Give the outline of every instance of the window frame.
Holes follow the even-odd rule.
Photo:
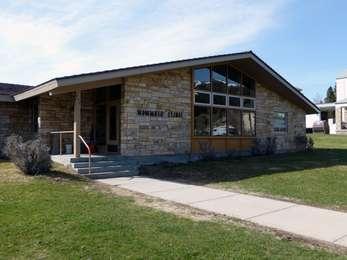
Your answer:
[[[273,120],[277,119],[275,118],[277,114],[283,114],[285,115],[284,120],[285,118],[285,128],[281,128],[275,127],[274,123],[273,122],[273,126],[272,128],[274,133],[280,134],[283,133],[288,133],[288,127],[289,129],[288,122],[288,112],[276,111],[274,111]]]
[[[257,91],[256,91],[258,83],[254,78],[241,71],[229,63],[223,63],[221,64],[214,64],[198,66],[191,69],[191,73],[192,77],[191,79],[192,93],[193,96],[192,101],[192,111],[194,111],[195,106],[206,106],[210,108],[210,135],[195,135],[195,123],[194,112],[192,117],[192,137],[213,138],[256,138],[256,99],[257,99],[256,95]],[[212,115],[214,106],[216,108],[222,108],[226,109],[226,128],[228,127],[228,110],[236,110],[240,111],[241,135],[235,136],[228,135],[228,130],[226,129],[226,135],[222,136],[214,136],[212,132]],[[216,92],[213,91],[212,77],[213,73],[213,68],[217,66],[222,66],[226,66],[226,93]],[[203,69],[207,69],[207,67],[210,71],[210,90],[203,90],[195,89],[194,84],[195,81],[194,76],[195,75],[194,70]],[[240,95],[231,94],[229,93],[228,80],[229,66],[239,72],[241,76],[239,85],[240,91]],[[250,112],[254,112],[254,131],[255,135],[244,135],[243,122],[243,111]],[[243,86],[242,84],[244,75],[253,80],[254,82],[254,96],[243,96]],[[195,93],[199,93],[208,94],[210,102],[208,103],[203,103],[195,102]],[[224,96],[226,100],[225,105],[214,104],[214,96]],[[238,98],[240,101],[240,106],[231,106],[229,100],[230,97]],[[244,106],[244,99],[248,99],[253,100],[254,104],[252,108]]]
[[[212,94],[211,92],[198,90],[196,91],[195,91],[193,95],[194,95],[194,105],[197,104],[195,105],[204,106],[211,106],[212,102],[212,97],[211,99]],[[209,103],[204,103],[196,102],[195,100],[196,98],[195,93],[208,94],[209,96]]]

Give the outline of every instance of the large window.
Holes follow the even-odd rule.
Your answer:
[[[273,123],[273,127],[275,132],[287,132],[287,113],[281,112],[275,112],[274,115]]]
[[[195,125],[194,134],[196,136],[209,136],[210,134],[210,120],[211,114],[210,107],[204,106],[195,106],[194,111],[194,127]]]
[[[232,109],[228,109],[227,126],[227,131],[229,136],[241,136],[242,123],[241,122],[241,110]]]
[[[228,64],[229,65],[220,65],[208,67],[198,68],[193,71],[194,92],[194,136],[255,136],[255,81]]]
[[[243,111],[242,114],[242,132],[244,136],[254,136],[255,134],[255,112],[245,111]]]
[[[227,69],[225,65],[220,65],[222,66],[216,66],[212,68],[212,91],[226,94],[227,89],[226,78],[227,73]]]
[[[212,110],[212,136],[225,136],[226,134],[226,110],[225,108],[213,107]]]
[[[240,95],[241,93],[241,73],[237,70],[233,68],[233,67],[229,65],[228,68],[228,75],[227,79],[228,85],[228,90],[229,94],[234,95]]]
[[[194,71],[194,89],[199,90],[211,91],[210,90],[211,86],[210,75],[210,68],[200,68],[195,70]]]

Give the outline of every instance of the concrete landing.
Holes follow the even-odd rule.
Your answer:
[[[171,182],[141,177],[133,177],[127,178],[120,178],[102,179],[97,181],[107,184],[112,185],[167,200],[183,204],[200,209],[252,222],[263,226],[280,230],[299,235],[307,238],[330,243],[341,246],[347,247],[347,213],[324,209],[271,199],[238,193],[219,190],[206,187]]]

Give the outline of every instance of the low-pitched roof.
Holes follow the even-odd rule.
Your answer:
[[[0,95],[15,95],[21,93],[34,87],[34,86],[25,85],[17,84],[4,83],[0,83]]]
[[[22,93],[30,89],[34,88],[34,86],[25,85],[17,84],[4,83],[0,83],[0,101],[7,102],[13,102],[14,100],[14,95]]]
[[[22,93],[14,95],[15,102],[24,99],[54,90],[68,86],[74,86],[78,84],[121,78],[143,74],[183,68],[187,68],[225,62],[232,62],[234,65],[255,78],[261,83],[276,91],[294,102],[296,102],[308,113],[317,113],[320,109],[302,94],[297,88],[292,85],[256,55],[252,51],[229,54],[204,57],[167,62],[147,65],[130,67],[96,72],[75,75],[56,78],[52,79],[41,84]]]

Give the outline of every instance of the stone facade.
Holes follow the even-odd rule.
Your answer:
[[[55,153],[58,151],[59,143],[58,135],[51,135],[50,132],[57,131],[73,131],[74,109],[74,100],[75,96],[74,93],[67,93],[54,96],[42,95],[39,98],[39,116],[40,120],[39,129],[39,133],[44,142],[50,146]],[[81,134],[88,142],[92,130],[94,119],[94,107],[95,97],[93,89],[92,91],[82,91],[81,112]],[[63,144],[72,144],[72,134],[65,134],[63,137]]]
[[[121,89],[120,112],[120,154],[125,155],[156,155],[187,154],[192,151],[192,102],[191,69],[179,69],[176,70],[147,74],[125,78]],[[272,91],[258,84],[256,90],[256,138],[263,139],[270,137],[276,137],[277,151],[280,152],[297,150],[296,137],[305,135],[305,111],[298,106]],[[74,103],[74,93],[63,94],[50,96],[45,94],[38,97],[38,114],[40,121],[38,132],[45,142],[50,145],[53,151],[58,152],[59,144],[58,136],[54,136],[49,132],[58,131],[73,131]],[[31,108],[32,100],[14,103],[0,103],[0,145],[9,133],[15,133],[21,130],[27,131],[24,135],[32,134],[32,118]],[[81,133],[88,143],[95,127],[96,89],[82,92]],[[287,112],[288,128],[287,132],[274,132],[273,121],[275,112]],[[241,148],[248,145],[249,141],[240,142],[246,138],[231,138],[235,148],[235,142],[239,139]],[[72,134],[64,135],[64,144],[72,144]]]
[[[298,136],[305,136],[306,132],[305,125],[305,111],[293,103],[274,92],[269,90],[261,85],[257,85],[256,94],[256,132],[257,138],[276,137],[277,150],[278,152],[293,151],[297,149],[295,138]],[[274,131],[273,120],[275,112],[283,112],[287,113],[287,122],[288,128],[287,132],[278,132]]]
[[[189,68],[179,70],[156,73],[127,78],[124,83],[121,106],[121,154],[126,155],[143,155],[166,154],[181,154],[190,153],[191,137],[191,73]],[[162,116],[154,115],[138,115],[139,111],[144,111],[144,113],[152,111],[163,112]],[[177,112],[182,113],[180,117],[170,117],[168,112]]]
[[[0,155],[6,139],[9,135],[13,134],[17,134],[21,136],[25,139],[31,138],[35,134],[35,130],[33,124],[33,119],[32,115],[33,107],[33,99],[23,101],[16,103],[0,102]]]

